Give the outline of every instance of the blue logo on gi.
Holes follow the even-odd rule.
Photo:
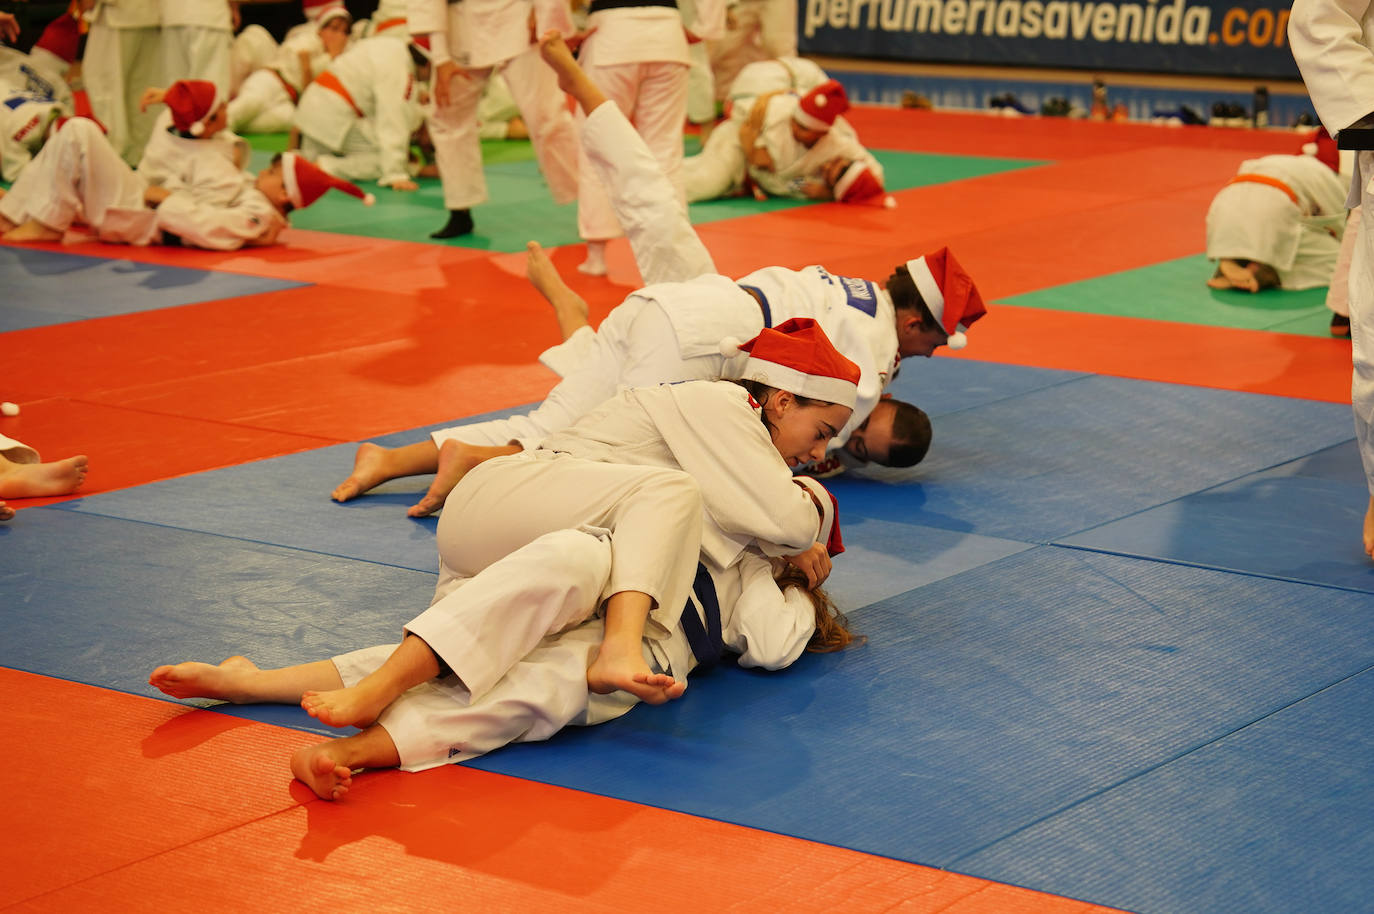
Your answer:
[[[876,316],[877,300],[876,290],[871,282],[860,278],[846,277],[837,277],[845,291],[848,305],[872,317]]]

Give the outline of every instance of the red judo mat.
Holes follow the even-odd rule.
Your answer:
[[[0,861],[0,904],[17,910],[148,909],[196,895],[215,907],[374,908],[469,905],[481,910],[624,910],[669,899],[695,899],[702,910],[1097,911],[1090,905],[834,848],[461,768],[411,775],[381,774],[340,805],[320,803],[288,778],[284,759],[313,736],[29,674],[0,670],[23,740],[11,740],[12,803],[2,815],[8,841]],[[8,369],[4,396],[24,406],[0,430],[57,457],[84,452],[93,458],[87,494],[398,431],[537,400],[555,380],[533,360],[557,335],[551,313],[525,282],[519,252],[494,252],[292,230],[281,247],[230,253],[78,245],[79,253],[309,282],[312,286],[3,334]],[[738,275],[761,266],[823,263],[836,272],[880,280],[908,258],[949,243],[993,304],[964,353],[978,359],[1335,401],[1349,398],[1348,344],[1296,336],[997,305],[1000,298],[1199,253],[1206,202],[1245,157],[1293,150],[1293,136],[1251,131],[1198,130],[859,108],[852,119],[873,148],[1040,159],[1027,169],[899,192],[896,209],[821,205],[710,223],[700,230],[722,273]],[[598,320],[639,283],[627,246],[611,245],[609,278],[576,274],[580,248],[553,251],[555,262]]]

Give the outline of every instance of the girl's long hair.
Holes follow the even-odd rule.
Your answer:
[[[854,634],[848,627],[848,620],[837,608],[826,592],[820,587],[808,588],[806,574],[788,563],[775,577],[777,585],[784,590],[789,587],[797,587],[812,603],[815,616],[815,630],[808,643],[806,650],[810,652],[825,653],[842,650],[852,645],[863,644],[864,636]]]

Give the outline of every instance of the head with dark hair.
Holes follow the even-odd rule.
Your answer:
[[[895,308],[899,356],[903,358],[914,356],[929,357],[935,349],[947,342],[948,335],[929,309],[910,274],[908,267],[904,264],[896,267],[884,285]]]
[[[295,209],[287,194],[284,172],[285,166],[282,153],[278,153],[273,156],[268,166],[259,172],[255,182],[256,187],[285,217]]]
[[[1250,292],[1257,292],[1267,289],[1280,287],[1281,281],[1276,269],[1268,264],[1259,261],[1237,258],[1221,258],[1213,276],[1206,284],[1213,289],[1232,289]]]
[[[931,423],[926,413],[914,405],[891,398],[884,398],[878,402],[866,420],[852,432],[844,446],[845,452],[859,460],[892,467],[910,467],[920,462],[928,451],[932,437]]]

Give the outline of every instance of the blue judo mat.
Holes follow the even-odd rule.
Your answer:
[[[1363,482],[1349,473],[1349,407],[938,358],[903,372],[896,394],[924,405],[935,419],[936,445],[922,466],[834,479],[850,554],[839,561],[829,588],[868,643],[837,655],[808,656],[779,674],[723,668],[693,680],[684,701],[636,711],[604,727],[565,731],[547,744],[513,746],[475,762],[478,767],[1144,911],[1346,909],[1338,901],[1374,896],[1374,871],[1311,862],[1366,860],[1374,851],[1366,824],[1374,790],[1365,773],[1372,705],[1358,678],[1374,664],[1374,596],[1305,569],[1333,561],[1350,577],[1368,569],[1362,556],[1333,556],[1306,532],[1325,525],[1354,540],[1343,502],[1364,503]],[[244,652],[262,664],[294,663],[396,638],[401,625],[427,604],[434,580],[433,525],[402,516],[428,480],[404,480],[350,507],[327,500],[352,461],[345,445],[27,511],[0,533],[0,582],[20,599],[0,601],[0,664],[142,694],[156,663]],[[1075,541],[1237,485],[1237,504],[1260,490],[1246,481],[1264,480],[1277,505],[1308,520],[1276,531],[1258,526],[1253,511],[1234,510],[1212,521],[1237,547],[1290,553],[1289,573],[1217,569],[1182,536],[1173,555],[1152,556],[1123,529],[1121,554]],[[1279,777],[1262,747],[1288,722],[1308,730],[1314,757],[1300,777]],[[1198,906],[1197,887],[1246,853],[1251,889]],[[318,730],[300,710],[245,708],[241,716]],[[1229,795],[1251,798],[1244,815],[1199,813]],[[1307,483],[1329,487],[1331,498],[1313,503]],[[1304,889],[1317,903],[1293,906]]]
[[[0,332],[223,299],[299,286],[305,284],[225,272],[217,272],[8,246],[0,248],[0,288],[4,288],[5,306],[0,312]]]

